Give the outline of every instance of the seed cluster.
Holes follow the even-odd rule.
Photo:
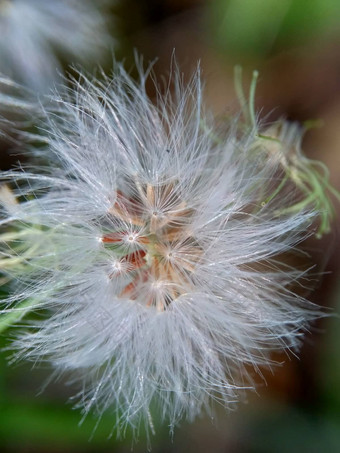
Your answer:
[[[135,182],[135,189],[130,196],[117,190],[115,202],[109,212],[117,223],[130,227],[105,234],[101,238],[101,242],[107,246],[128,246],[130,251],[116,261],[110,279],[123,277],[125,282],[118,297],[139,301],[149,307],[154,307],[159,311],[164,311],[169,304],[188,291],[191,287],[191,277],[202,254],[202,250],[189,228],[194,211],[188,207],[186,202],[174,191],[175,184],[152,185]]]

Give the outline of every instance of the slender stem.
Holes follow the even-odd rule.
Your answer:
[[[255,95],[257,82],[258,76],[258,71],[254,70],[253,73],[249,94],[249,112],[251,124],[255,129],[256,124],[255,103]]]

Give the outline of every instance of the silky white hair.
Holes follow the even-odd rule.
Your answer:
[[[12,78],[41,93],[47,93],[58,79],[61,72],[61,66],[58,55],[62,55],[72,59],[72,63],[79,62],[86,63],[87,59],[98,62],[101,53],[113,46],[113,41],[109,34],[103,7],[106,0],[0,0],[0,28],[1,32],[0,51],[0,72]]]
[[[296,202],[296,192],[289,187],[276,190],[282,179],[280,159],[259,140],[259,126],[246,128],[237,117],[218,123],[202,105],[202,91],[199,68],[186,84],[178,69],[173,69],[168,86],[155,85],[156,99],[152,103],[145,90],[150,70],[143,71],[139,64],[139,79],[136,83],[119,63],[113,76],[99,81],[81,76],[71,89],[51,99],[41,131],[47,146],[39,152],[42,163],[29,170],[8,172],[1,176],[12,184],[12,193],[21,203],[3,203],[1,225],[11,227],[16,240],[7,235],[6,258],[19,260],[21,264],[10,267],[13,292],[3,303],[4,311],[33,309],[42,315],[27,324],[15,343],[19,357],[49,361],[58,372],[72,373],[82,385],[78,401],[85,414],[92,409],[100,413],[107,410],[115,412],[117,428],[150,426],[150,408],[157,408],[162,418],[172,427],[183,417],[192,420],[203,411],[211,411],[211,401],[216,400],[228,408],[238,400],[241,389],[253,387],[250,369],[272,364],[269,355],[272,350],[297,351],[309,322],[319,315],[317,308],[292,290],[304,274],[285,262],[282,254],[294,252],[296,245],[306,237],[316,214],[312,207],[303,210],[287,209]]]

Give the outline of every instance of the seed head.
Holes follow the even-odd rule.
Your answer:
[[[111,43],[102,9],[105,0],[100,0],[95,2],[88,0],[0,0],[0,28],[1,32],[0,51],[0,73],[10,77],[41,93],[47,92],[58,79],[58,71],[61,72],[61,65],[57,55],[72,56],[72,62],[85,62],[95,57],[97,62],[99,56]]]
[[[12,183],[14,197],[20,197],[20,203],[3,203],[4,224],[10,232],[2,236],[4,272],[13,280],[13,293],[5,302],[4,313],[24,313],[28,306],[41,312],[42,320],[31,322],[16,342],[19,356],[50,361],[58,372],[74,372],[83,385],[79,403],[86,414],[90,409],[115,411],[118,426],[149,424],[151,406],[157,406],[162,417],[173,427],[182,417],[192,419],[204,410],[210,410],[212,399],[228,407],[237,400],[240,389],[253,386],[249,370],[270,363],[269,353],[273,350],[297,349],[309,321],[319,315],[315,306],[293,292],[293,284],[303,275],[281,258],[306,237],[317,212],[311,198],[303,204],[306,184],[302,165],[297,165],[298,159],[285,159],[285,137],[261,136],[258,124],[244,125],[239,118],[224,121],[220,127],[203,106],[199,69],[186,85],[178,70],[174,71],[163,95],[161,86],[156,85],[157,98],[153,104],[147,95],[145,85],[148,73],[140,70],[140,80],[136,83],[118,64],[112,79],[89,80],[82,76],[72,90],[55,97],[46,111],[46,121],[41,131],[47,144],[44,154],[45,166],[41,164],[31,171],[8,172],[1,177]],[[271,148],[272,140],[280,144],[280,153]],[[290,157],[294,146],[289,134]]]

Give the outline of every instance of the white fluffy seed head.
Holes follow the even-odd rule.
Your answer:
[[[103,9],[106,0],[101,0],[94,2],[90,0],[0,0],[0,28],[1,32],[0,51],[0,72],[42,93],[47,92],[58,79],[58,71],[61,72],[61,65],[57,56],[61,54],[65,57],[72,57],[72,61],[85,63],[89,60],[98,59],[101,53],[112,45],[112,40],[109,35]]]
[[[294,209],[296,198],[288,183],[277,190],[282,180],[282,162],[259,141],[257,128],[244,131],[235,120],[217,129],[211,115],[203,110],[199,70],[185,86],[178,71],[171,75],[172,93],[169,87],[151,103],[144,88],[147,74],[140,70],[140,80],[135,83],[119,64],[114,76],[101,82],[84,78],[70,91],[55,98],[46,113],[45,131],[48,143],[45,156],[48,165],[31,172],[10,172],[3,176],[16,184],[15,192],[23,201],[5,214],[2,223],[20,231],[20,238],[12,242],[7,258],[22,257],[21,265],[9,269],[18,286],[7,302],[7,311],[22,301],[33,300],[37,309],[44,309],[45,319],[35,323],[15,342],[21,356],[49,360],[59,372],[72,371],[84,382],[80,402],[84,412],[114,410],[118,426],[148,424],[150,407],[156,405],[164,419],[173,427],[182,417],[192,419],[216,400],[228,407],[237,400],[240,389],[251,385],[248,364],[256,368],[269,363],[268,352],[279,349],[297,349],[308,322],[318,314],[316,308],[292,292],[292,284],[301,276],[299,271],[279,260],[282,254],[290,251],[304,238],[316,212],[307,204],[302,211]]]

